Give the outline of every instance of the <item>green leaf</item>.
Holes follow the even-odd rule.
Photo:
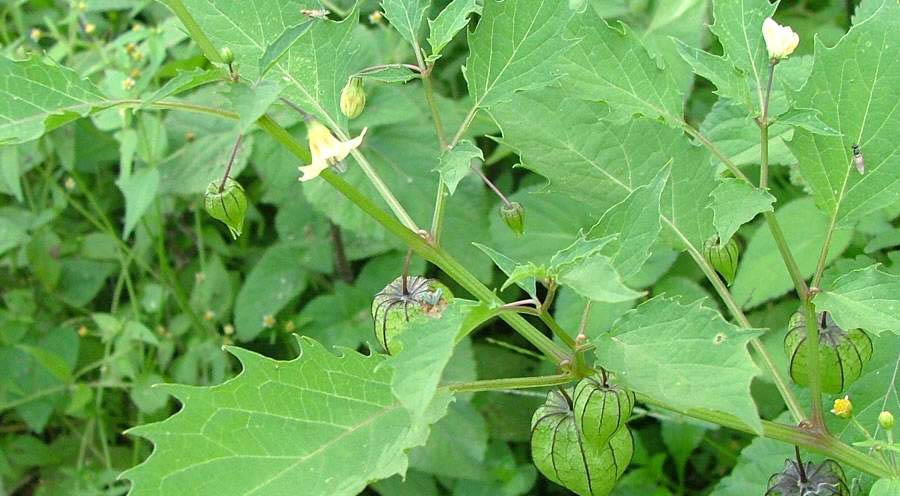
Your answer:
[[[572,13],[565,2],[554,0],[490,0],[485,3],[481,19],[475,31],[468,36],[469,52],[464,72],[468,85],[470,95],[476,108],[489,108],[498,103],[509,100],[514,92],[547,86],[561,76],[557,56],[573,43],[563,36],[563,31]]]
[[[617,236],[600,252],[609,257],[612,265],[622,278],[627,278],[638,272],[650,255],[650,249],[657,239],[661,230],[659,206],[663,189],[668,179],[669,169],[661,169],[650,183],[640,186],[632,191],[626,199],[607,210],[588,234],[593,237]]]
[[[617,373],[619,378],[630,388],[685,410],[700,409],[714,410],[735,415],[757,432],[761,432],[762,425],[750,392],[750,383],[760,372],[746,348],[749,340],[761,334],[757,331],[742,329],[725,321],[718,312],[704,307],[698,302],[685,305],[663,297],[656,297],[642,304],[622,317],[609,333],[592,340],[597,347],[598,359],[606,368]]]
[[[583,261],[567,268],[563,269],[558,278],[560,283],[572,289],[583,297],[599,302],[615,303],[633,300],[641,297],[646,293],[635,291],[625,285],[620,274],[616,271],[611,259],[602,255],[596,254]]]
[[[20,61],[14,61],[0,56],[0,144],[25,142],[38,138],[43,134],[71,121],[87,115],[96,107],[107,102],[106,98],[95,85],[70,69],[50,63],[35,57]]]
[[[307,32],[313,25],[313,20],[307,20],[294,26],[288,27],[270,44],[265,49],[259,61],[258,65],[261,76],[265,76],[276,63],[292,48],[299,38]]]
[[[455,192],[458,183],[469,173],[473,159],[483,160],[483,155],[481,149],[476,146],[469,140],[462,140],[452,148],[443,152],[440,157],[440,162],[437,170],[447,187],[452,196]]]
[[[634,31],[625,24],[620,24],[618,28],[611,26],[587,12],[572,23],[571,35],[582,40],[567,55],[564,67],[567,73],[566,83],[571,83],[576,93],[585,100],[600,100],[606,102],[614,113],[623,119],[637,113],[653,119],[660,118],[676,128],[682,125],[683,94],[671,73],[659,68]]]
[[[797,106],[819,109],[822,122],[840,132],[843,136],[825,136],[799,128],[789,147],[799,160],[801,173],[811,188],[817,204],[831,218],[835,218],[838,226],[847,226],[875,211],[895,203],[900,197],[900,148],[894,130],[900,127],[900,113],[895,111],[900,96],[900,31],[894,28],[900,23],[900,6],[895,2],[884,0],[871,16],[858,21],[834,48],[827,48],[820,41],[816,43],[814,67],[806,85],[796,94]],[[865,174],[860,175],[852,165],[852,144],[859,144],[866,161]]]
[[[406,471],[406,450],[422,443],[422,432],[391,392],[393,373],[380,355],[364,356],[348,349],[336,357],[313,340],[300,339],[301,355],[292,361],[276,361],[239,348],[227,348],[242,362],[243,370],[236,378],[215,387],[165,386],[183,405],[182,411],[164,421],[132,429],[130,433],[147,438],[156,445],[154,451],[144,463],[122,474],[132,482],[131,496],[193,495],[198,491],[220,494],[247,494],[253,492],[275,496],[296,494],[299,487],[305,495],[353,495],[363,490],[368,482]]]
[[[434,20],[428,19],[429,31],[428,41],[431,48],[431,54],[428,59],[433,61],[440,57],[441,53],[459,31],[466,27],[468,23],[469,15],[473,13],[480,13],[481,8],[476,2],[476,0],[454,0],[446,6]]]
[[[765,89],[768,81],[768,54],[762,34],[763,20],[773,15],[777,5],[770,4],[768,0],[714,0],[713,7],[715,22],[710,28],[717,37],[723,48],[727,60],[743,73],[745,84],[749,84],[750,101],[749,108],[759,109],[760,96]],[[747,104],[746,98],[739,98],[739,102]],[[741,83],[731,81],[729,87]]]
[[[270,106],[277,101],[281,93],[281,89],[277,83],[270,81],[260,81],[252,86],[240,83],[231,85],[228,95],[234,109],[238,114],[239,118],[237,131],[241,134],[246,133],[253,127],[258,119],[267,112]]]
[[[220,180],[227,164],[236,139],[235,125],[229,122],[225,129],[212,131],[198,137],[167,157],[158,168],[160,176],[159,194],[199,195],[205,192],[210,182]],[[232,167],[231,177],[238,177],[247,166],[255,138],[248,134],[243,140]]]
[[[132,174],[118,179],[115,183],[125,197],[126,209],[125,222],[123,228],[123,238],[128,238],[132,231],[154,201],[159,190],[160,184],[160,174],[158,169],[154,167],[144,167]]]
[[[420,30],[426,11],[430,5],[430,0],[382,0],[381,5],[384,15],[395,29],[400,33],[402,37],[414,47],[418,46],[418,39]]]
[[[751,237],[740,263],[737,275],[732,290],[735,300],[746,309],[752,308],[764,302],[783,295],[794,287],[769,229],[764,225],[759,227]],[[812,198],[807,197],[789,202],[776,211],[776,216],[782,229],[803,277],[809,277],[814,273],[822,245],[828,226],[828,220],[815,206]],[[852,230],[836,230],[833,235],[827,261],[834,260],[847,248],[852,236]]]
[[[879,269],[879,265],[873,265],[863,269],[859,269],[848,273],[838,278],[830,288],[824,288],[823,292],[816,296],[815,301],[817,310],[830,312],[838,325],[845,329],[861,328],[870,333],[877,335],[885,331],[900,335],[900,276],[887,273]]]
[[[736,104],[741,105],[742,114],[746,115],[745,109],[754,107],[745,76],[726,57],[711,54],[701,49],[689,46],[679,41],[677,42],[679,52],[683,59],[689,63],[696,74],[710,81],[716,88],[715,93],[725,99],[730,99]]]
[[[228,47],[234,52],[234,64],[242,79],[256,82],[261,76],[260,62],[270,47],[281,40],[290,46],[276,59],[265,78],[279,81],[284,87],[284,96],[292,101],[334,130],[341,129],[346,120],[339,111],[339,95],[350,74],[349,66],[357,47],[352,38],[352,32],[358,21],[355,11],[343,21],[316,20],[306,32],[287,43],[282,37],[287,30],[297,27],[308,20],[302,13],[303,8],[317,8],[319,3],[300,0],[277,1],[271,0],[184,0],[184,5],[216,47]]]
[[[30,356],[46,370],[62,383],[67,383],[71,382],[72,377],[70,365],[61,357],[49,350],[34,346],[20,344],[15,347]]]
[[[427,444],[412,451],[410,455],[410,467],[440,476],[467,479],[482,479],[486,477],[484,465],[488,441],[487,427],[484,418],[470,403],[456,401],[448,408],[447,415],[432,426]]]
[[[521,265],[520,263],[489,247],[478,243],[473,243],[473,245],[489,256],[494,263],[507,277],[511,277],[517,267]],[[531,277],[521,280],[515,281],[515,283],[533,298],[537,298],[536,285],[535,278]]]
[[[399,351],[386,361],[386,366],[392,367],[395,371],[392,387],[395,395],[409,412],[413,419],[419,419],[428,409],[436,395],[449,397],[445,392],[438,392],[437,387],[442,374],[450,359],[459,334],[468,315],[476,303],[455,298],[442,312],[438,318],[431,316],[421,316],[411,321],[403,333],[399,335]]]
[[[305,289],[307,270],[299,263],[304,253],[303,249],[288,245],[276,245],[269,248],[247,276],[235,302],[235,323],[237,339],[244,341],[253,340],[263,329],[263,320],[265,316],[275,316],[288,303]]]
[[[669,180],[662,194],[661,219],[668,241],[679,248],[686,242],[698,249],[714,231],[712,210],[708,209],[709,195],[717,185],[714,168],[699,166],[709,160],[708,152],[689,143],[680,131],[646,119],[636,119],[621,125],[604,121],[601,106],[566,96],[561,90],[549,89],[519,94],[507,105],[500,105],[491,112],[503,131],[503,143],[516,149],[520,154],[524,166],[546,177],[549,181],[548,191],[561,194],[581,204],[581,208],[596,218],[614,205],[623,201],[638,187],[651,183],[662,169],[670,169]],[[542,122],[541,127],[533,126],[533,122]]]
[[[888,496],[900,494],[900,479],[880,479],[873,485],[868,496]]]
[[[754,219],[758,213],[774,211],[773,205],[776,200],[772,195],[738,179],[729,178],[721,181],[718,187],[712,192],[713,200],[712,208],[714,212],[714,224],[720,240],[726,242],[733,236],[742,225]]]
[[[141,108],[147,108],[149,104],[196,88],[210,83],[222,81],[224,74],[218,69],[204,69],[196,68],[190,71],[181,71],[164,85],[150,95],[142,99]]]

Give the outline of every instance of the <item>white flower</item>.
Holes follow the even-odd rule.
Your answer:
[[[313,179],[330,166],[345,159],[350,152],[360,146],[367,130],[365,127],[357,138],[346,141],[339,141],[327,127],[314,119],[308,126],[308,139],[312,160],[312,164],[298,167],[302,174],[299,181],[307,181]]]
[[[771,18],[766,18],[762,27],[762,31],[770,59],[776,60],[787,58],[795,49],[799,43],[799,35],[792,30],[789,26],[783,26],[779,24]]]

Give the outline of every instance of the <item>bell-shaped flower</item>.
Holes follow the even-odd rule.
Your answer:
[[[783,26],[779,24],[771,18],[766,18],[762,27],[762,31],[769,57],[773,61],[784,59],[793,53],[799,43],[799,35],[792,30],[789,26]]]
[[[335,137],[327,127],[314,119],[308,123],[308,138],[309,146],[312,157],[312,164],[298,167],[301,173],[300,181],[307,181],[319,176],[322,171],[346,158],[352,151],[360,146],[367,130],[363,129],[359,136],[346,141],[342,141]]]

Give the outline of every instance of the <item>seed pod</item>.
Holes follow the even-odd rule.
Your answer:
[[[631,414],[635,399],[632,391],[613,385],[605,385],[595,378],[589,377],[581,380],[575,388],[573,406],[575,414],[584,437],[589,441],[597,443],[604,443],[624,426]]]
[[[226,224],[233,238],[237,239],[241,234],[245,215],[247,208],[247,201],[242,186],[236,181],[229,177],[220,192],[220,182],[214,181],[209,184],[205,196],[205,209],[210,216]]]
[[[894,417],[890,411],[882,411],[879,415],[878,420],[881,427],[887,431],[891,431],[893,429],[895,421]]]
[[[849,496],[850,492],[842,468],[834,460],[826,459],[820,465],[807,460],[801,467],[800,462],[788,459],[782,472],[777,473],[770,477],[767,490],[764,496]]]
[[[844,330],[837,325],[828,313],[822,312],[817,315],[817,324],[819,331],[819,368],[822,391],[828,393],[840,393],[860,376],[864,365],[872,357],[873,347],[870,337],[861,329]],[[809,385],[808,366],[811,352],[807,339],[806,319],[802,312],[797,312],[792,317],[789,324],[789,330],[784,340],[784,349],[790,360],[790,373],[794,382],[801,386]]]
[[[350,119],[354,119],[362,113],[366,104],[366,95],[363,86],[362,78],[356,77],[352,77],[349,81],[343,88],[341,93],[340,104],[341,112]]]
[[[386,352],[390,354],[397,350],[392,350],[396,337],[408,327],[410,322],[421,314],[430,318],[439,318],[453,296],[449,289],[438,281],[419,276],[407,276],[405,286],[402,275],[393,281],[374,297],[371,312],[374,322],[374,329],[376,338]]]
[[[632,457],[634,449],[632,434],[627,427],[618,430],[604,443],[592,442],[584,437],[568,397],[557,391],[552,391],[548,396],[546,403],[536,410],[532,420],[531,450],[535,466],[550,480],[582,496],[604,496],[610,493],[616,481],[624,472]]]
[[[504,203],[500,208],[500,214],[506,224],[517,236],[521,236],[524,231],[525,214],[524,209],[519,202],[510,202],[508,205]]]
[[[732,237],[728,242],[722,244],[717,236],[713,236],[704,243],[704,256],[706,260],[725,280],[729,286],[733,283],[738,268],[739,256],[740,250],[736,240]]]

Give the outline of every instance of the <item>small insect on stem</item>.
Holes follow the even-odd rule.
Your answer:
[[[865,170],[865,165],[864,158],[859,145],[857,144],[853,144],[852,147],[853,158],[852,159],[853,164],[857,170],[860,174],[864,174]]]

